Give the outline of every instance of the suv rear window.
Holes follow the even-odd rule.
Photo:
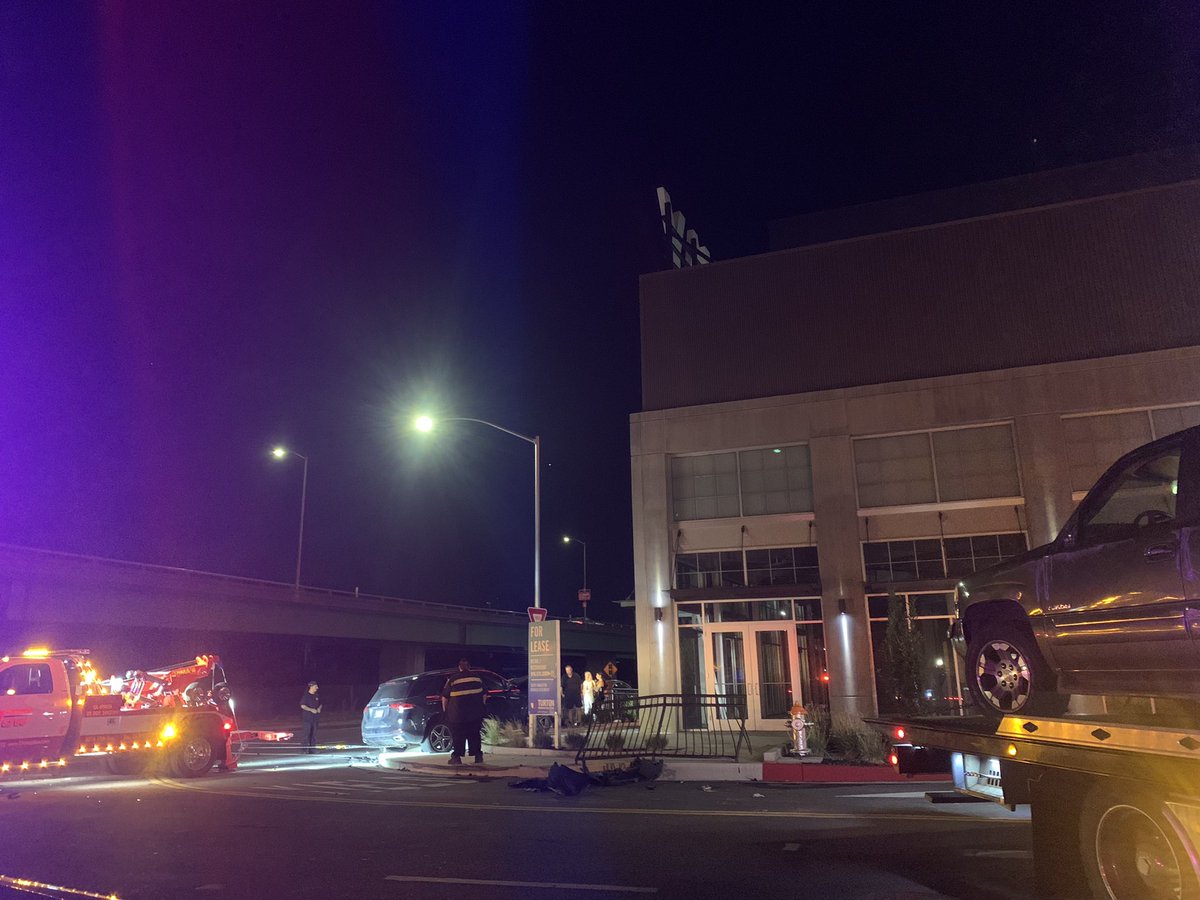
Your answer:
[[[413,697],[422,698],[436,694],[440,694],[447,676],[443,675],[432,676],[423,675],[409,677],[396,681],[386,682],[380,685],[373,697],[371,702],[393,701],[404,700]]]

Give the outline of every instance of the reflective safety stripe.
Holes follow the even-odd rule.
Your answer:
[[[450,679],[447,684],[449,697],[456,697],[472,695],[478,695],[483,693],[483,686],[482,679],[477,676],[464,676]]]

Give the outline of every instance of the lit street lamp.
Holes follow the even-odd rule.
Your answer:
[[[427,415],[419,415],[414,420],[414,427],[419,431],[427,433],[432,431],[438,422],[472,422],[484,425],[518,438],[533,445],[534,458],[534,607],[541,608],[540,597],[540,436],[528,436],[481,419],[466,417],[446,417],[435,420]]]
[[[308,457],[280,446],[272,449],[272,455],[277,459],[281,460],[290,455],[300,458],[303,462],[302,489],[300,511],[299,532],[295,579],[295,591],[299,593],[300,583],[305,515]]]

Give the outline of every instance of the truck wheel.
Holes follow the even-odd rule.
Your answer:
[[[190,733],[183,736],[178,746],[172,751],[171,764],[173,773],[179,777],[196,777],[206,774],[214,764],[215,756],[213,742],[206,736],[199,733]]]
[[[105,756],[105,767],[110,774],[128,777],[142,774],[146,767],[146,758],[140,755],[128,753],[116,753]]]
[[[968,687],[981,712],[990,718],[998,719],[1009,714],[1055,716],[1065,713],[1070,696],[1058,694],[1054,688],[1054,676],[1038,649],[1035,639],[1028,629],[1009,621],[997,623],[983,623],[976,627],[968,648],[966,663]]]
[[[1121,900],[1131,898],[1193,900],[1200,895],[1200,883],[1190,865],[1188,854],[1164,814],[1162,800],[1131,786],[1127,792],[1098,784],[1091,789],[1084,802],[1080,818],[1080,856],[1093,897]]]

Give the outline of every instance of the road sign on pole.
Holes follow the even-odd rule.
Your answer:
[[[547,609],[542,607],[527,607],[528,616],[531,623],[544,622],[547,617]]]
[[[590,601],[591,597],[590,589],[585,589],[578,590],[578,599],[581,604],[586,605]]]

